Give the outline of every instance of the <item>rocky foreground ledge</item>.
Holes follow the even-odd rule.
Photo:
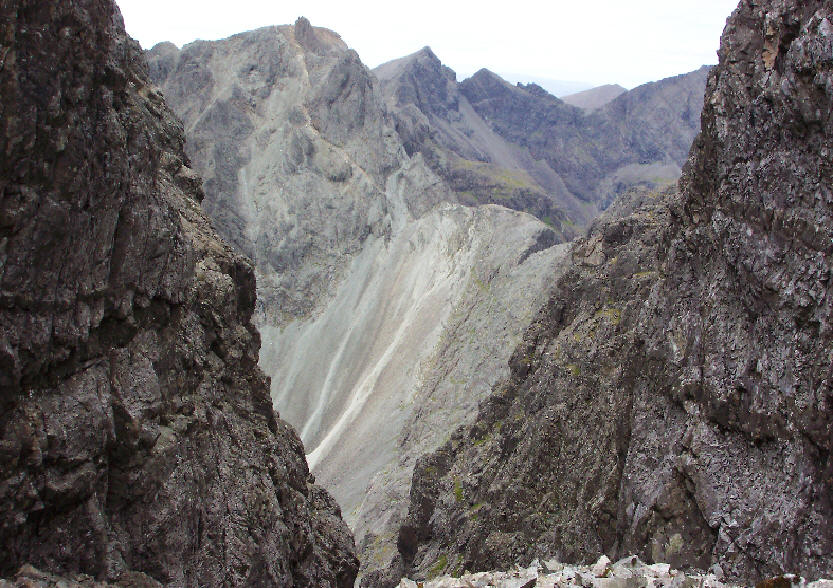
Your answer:
[[[446,576],[419,583],[409,579],[402,579],[398,588],[558,588],[562,587],[605,588],[721,588],[741,585],[724,583],[722,570],[716,566],[708,573],[688,573],[672,569],[670,564],[664,563],[646,564],[633,555],[613,563],[604,554],[595,564],[587,566],[562,564],[554,560],[543,562],[536,560],[529,567],[503,572],[498,571],[467,573],[458,578]],[[757,588],[788,588],[795,587],[818,588],[833,588],[833,580],[824,579],[808,582],[803,578],[790,574],[757,583]]]

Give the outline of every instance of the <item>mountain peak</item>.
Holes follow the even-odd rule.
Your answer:
[[[444,65],[433,51],[430,46],[426,45],[418,51],[400,58],[384,63],[376,67],[373,71],[380,81],[385,81],[394,79],[416,66],[424,70],[427,69],[439,73],[442,77],[456,81],[456,73],[452,70]]]
[[[561,98],[565,103],[590,111],[600,108],[613,100],[619,96],[627,92],[625,88],[617,84],[608,84],[564,96]]]
[[[320,27],[313,27],[308,19],[303,16],[299,16],[296,20],[292,28],[295,39],[303,48],[314,53],[323,54],[335,48],[339,50],[343,50],[347,48],[339,35],[333,31]]]
[[[505,83],[505,80],[495,73],[490,70],[486,68],[482,68],[476,72],[470,77],[474,78],[478,78],[485,79],[489,78],[499,80]]]
[[[429,45],[424,46],[424,47],[414,54],[416,56],[424,56],[430,59],[440,61]]]

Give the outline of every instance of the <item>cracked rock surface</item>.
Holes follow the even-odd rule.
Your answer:
[[[358,566],[352,538],[333,499],[311,480],[298,434],[273,411],[266,378],[257,366],[260,338],[251,320],[257,296],[252,265],[215,234],[201,208],[202,187],[183,150],[183,129],[150,84],[143,52],[125,33],[118,9],[110,0],[41,1],[20,0],[2,3],[0,30],[0,406],[0,576],[37,576],[41,568],[47,586],[50,574],[129,586],[196,585],[352,586]],[[21,585],[41,585],[37,577]]]
[[[407,573],[417,578],[460,570],[508,569],[513,563],[553,554],[561,561],[586,563],[601,552],[613,558],[632,552],[644,560],[703,570],[718,564],[728,579],[751,581],[792,571],[812,580],[833,573],[833,411],[833,334],[831,330],[831,256],[833,252],[833,168],[833,4],[827,1],[744,0],[729,20],[721,42],[720,63],[709,75],[702,124],[678,188],[659,194],[635,193],[621,200],[572,247],[571,262],[513,356],[510,377],[495,387],[472,425],[459,429],[442,448],[416,465],[408,520],[400,531],[398,545]]]

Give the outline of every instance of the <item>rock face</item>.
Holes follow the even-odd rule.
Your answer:
[[[420,153],[433,171],[448,182],[462,203],[492,202],[529,212],[551,225],[560,234],[569,239],[607,207],[616,196],[635,186],[664,186],[676,181],[697,130],[708,68],[636,88],[591,113],[561,101],[535,84],[514,86],[485,69],[461,83],[428,47],[412,55],[380,66],[374,72],[382,83],[383,92],[395,119],[397,129],[409,153]]]
[[[357,569],[353,540],[332,497],[312,483],[297,434],[273,412],[267,380],[257,366],[259,336],[251,321],[257,297],[252,265],[217,237],[200,208],[202,186],[183,151],[183,130],[150,83],[140,47],[125,34],[119,11],[110,0],[4,2],[0,61],[0,393],[0,577],[14,574],[25,562],[58,575],[83,574],[124,585],[199,585],[352,586]]]
[[[332,490],[356,534],[365,571],[388,567],[396,556],[396,532],[407,511],[413,465],[419,456],[438,447],[458,425],[474,417],[477,403],[508,370],[508,358],[537,310],[546,300],[549,279],[563,253],[562,235],[528,214],[492,205],[465,207],[417,154],[408,156],[386,110],[376,79],[334,33],[300,19],[292,26],[269,27],[215,42],[196,42],[179,50],[167,43],[148,51],[151,73],[175,111],[182,117],[189,140],[187,147],[197,170],[207,178],[205,206],[221,233],[253,258],[258,279],[257,323],[263,339],[259,365],[272,377],[272,396],[283,417],[299,428],[318,482]]]
[[[720,48],[720,65],[710,73],[702,125],[678,189],[655,195],[635,193],[617,203],[570,252],[572,260],[511,360],[511,377],[497,386],[472,425],[459,429],[441,449],[420,461],[415,469],[408,520],[399,533],[399,549],[409,575],[423,577],[448,571],[498,569],[554,553],[561,561],[586,562],[603,551],[613,558],[626,553],[684,568],[717,566],[728,577],[747,581],[791,571],[812,579],[833,573],[833,427],[831,367],[831,263],[833,232],[830,151],[833,141],[833,7],[829,1],[743,0],[727,24]]]
[[[151,76],[185,124],[188,153],[205,179],[206,199],[203,206],[223,236],[253,260],[258,273],[258,306],[277,324],[312,313],[352,254],[356,253],[367,236],[387,237],[391,230],[384,190],[386,178],[398,163],[393,132],[387,132],[368,72],[337,35],[325,29],[312,28],[304,18],[294,27],[269,27],[235,36],[223,42],[194,42],[180,51],[172,44],[159,44],[148,54]]]

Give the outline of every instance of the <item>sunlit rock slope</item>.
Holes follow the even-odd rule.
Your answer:
[[[151,72],[166,97],[183,120],[194,165],[206,178],[205,207],[222,234],[253,258],[258,279],[257,323],[263,338],[259,364],[271,377],[272,397],[281,414],[300,429],[317,481],[332,491],[356,533],[367,566],[394,557],[396,531],[406,511],[413,463],[423,452],[437,448],[457,425],[472,418],[478,401],[505,372],[509,354],[543,300],[565,234],[527,214],[497,206],[464,207],[417,153],[409,157],[388,115],[376,79],[334,33],[300,19],[292,26],[268,27],[215,42],[196,42],[181,49],[162,43],[148,52]]]

